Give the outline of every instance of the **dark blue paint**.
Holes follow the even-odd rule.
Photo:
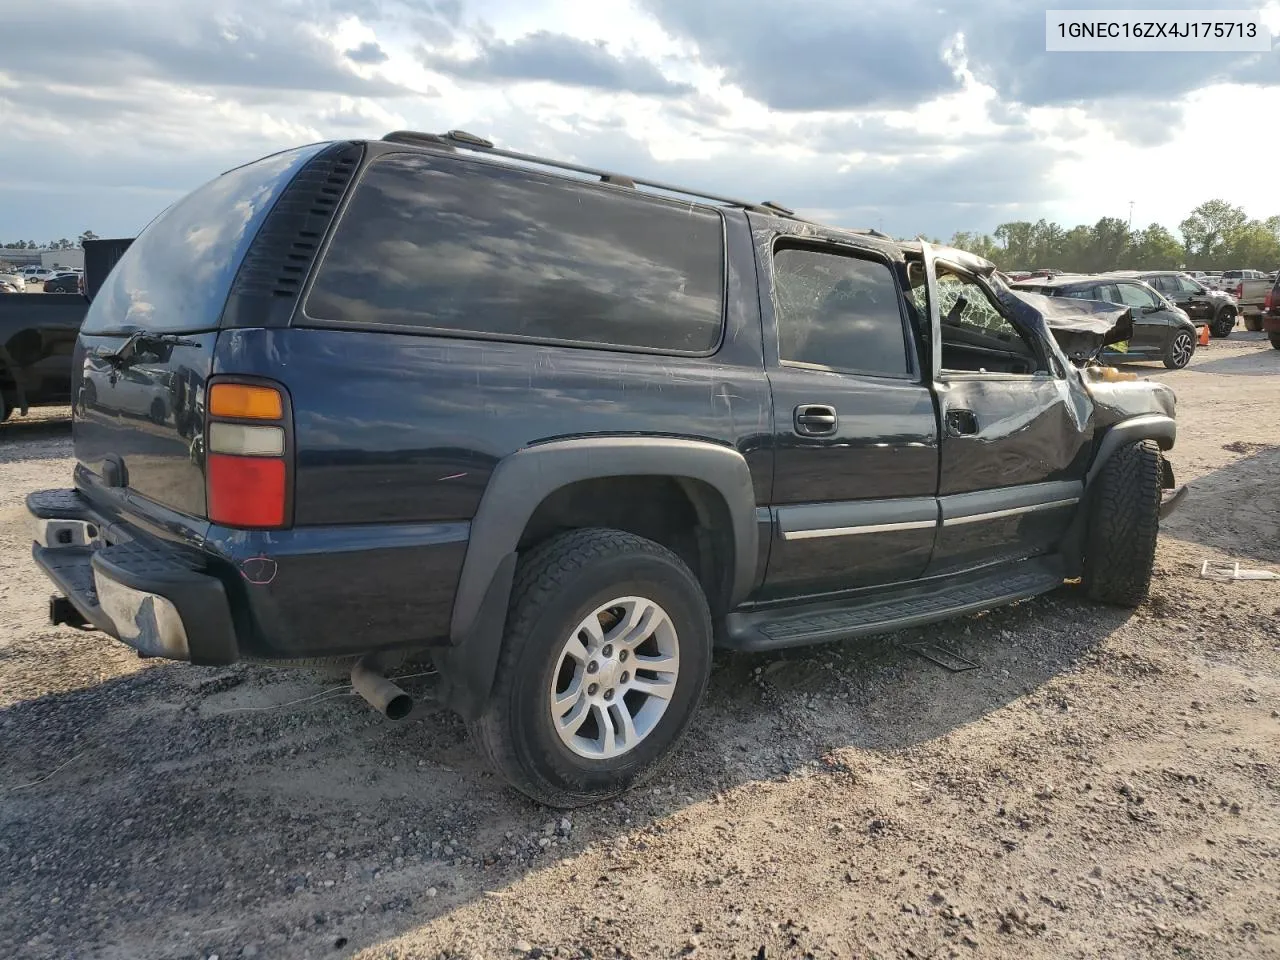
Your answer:
[[[901,315],[908,374],[893,379],[785,365],[779,357],[770,263],[777,236],[887,263],[900,290],[905,288],[904,250],[897,244],[796,222],[725,211],[724,333],[715,354],[701,357],[438,335],[418,328],[377,329],[318,320],[296,310],[291,326],[215,328],[238,266],[273,199],[316,147],[258,163],[202,188],[155,223],[126,254],[97,300],[76,356],[76,479],[117,534],[136,532],[199,546],[235,600],[243,654],[300,658],[444,641],[473,518],[496,464],[519,450],[554,440],[601,435],[667,436],[700,440],[738,449],[749,464],[760,539],[751,602],[778,603],[910,580],[937,566],[1052,549],[1057,517],[988,530],[919,530],[785,541],[777,537],[776,511],[812,503],[828,503],[856,518],[859,503],[921,497],[1083,476],[1091,434],[1078,379],[1035,390],[953,384],[948,395],[976,408],[985,429],[969,440],[945,439],[939,427],[939,389],[925,377],[927,352],[917,316],[904,306]],[[286,388],[292,411],[293,525],[288,530],[245,532],[212,525],[204,518],[204,392],[210,375],[272,379]],[[104,357],[124,340],[118,332],[140,323],[187,330],[191,345],[166,346],[123,366]],[[178,285],[165,273],[192,256],[200,217],[214,221],[210,240],[223,254]],[[792,414],[804,402],[833,405],[840,421],[829,437],[803,436]],[[361,288],[397,283],[393,261],[370,254]],[[129,476],[127,488],[103,486],[106,456],[119,455]],[[217,219],[255,176],[259,185],[235,222]],[[393,148],[371,145],[365,164]],[[331,306],[342,284],[326,290]]]
[[[229,591],[242,602],[237,606],[249,628],[241,638],[242,653],[264,657],[302,657],[358,653],[372,648],[437,643],[447,636],[453,597],[466,548],[469,526],[467,522],[431,524],[388,524],[297,528],[283,531],[243,531],[211,526],[203,547],[222,562],[217,566]]]

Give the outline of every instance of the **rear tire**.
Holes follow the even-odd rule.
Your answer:
[[[1083,583],[1090,599],[1119,606],[1137,607],[1148,597],[1158,533],[1161,493],[1161,455],[1155,441],[1145,440],[1122,447],[1104,465],[1092,497],[1083,570]]]
[[[1237,314],[1229,308],[1224,308],[1215,318],[1214,322],[1211,327],[1211,335],[1215,338],[1228,338],[1233,331],[1236,324]]]
[[[1269,333],[1269,340],[1274,349],[1280,350],[1280,333]]]
[[[470,729],[497,772],[522,794],[553,807],[573,807],[610,798],[647,779],[682,739],[705,692],[711,668],[712,628],[708,605],[698,580],[678,556],[655,542],[621,531],[597,528],[569,531],[538,545],[520,560],[494,687],[485,712]],[[629,632],[621,611],[627,603],[636,611],[653,608],[662,627],[647,635],[648,619],[636,617],[642,626]],[[642,666],[671,655],[676,653],[670,674]],[[637,689],[642,681],[663,694],[651,695]],[[591,755],[596,736],[599,742],[603,756]],[[554,710],[553,698],[574,706]],[[579,713],[587,718],[574,727],[571,721]],[[632,718],[628,728],[618,710]]]
[[[1250,315],[1245,317],[1244,324],[1247,331],[1252,332],[1262,332],[1262,317]]]

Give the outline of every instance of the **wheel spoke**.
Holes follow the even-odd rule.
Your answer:
[[[621,748],[628,749],[635,745],[638,739],[633,717],[624,701],[620,700],[608,710],[616,722]]]
[[[675,685],[674,679],[660,678],[634,677],[629,685],[629,690],[647,694],[668,701],[674,693]]]
[[[599,704],[592,707],[600,733],[599,743],[602,756],[608,757],[612,756],[619,750],[612,718],[609,711]]]
[[[650,637],[666,618],[665,614],[657,606],[640,601],[636,603],[629,612],[624,622],[612,631],[609,639],[611,643],[630,648],[638,645]]]
[[[603,642],[603,630],[597,616],[593,615],[583,622],[578,633],[574,638],[583,652],[583,660],[587,659],[587,648],[583,646],[579,634],[585,631],[588,636],[588,642],[590,650],[598,650]]]
[[[553,698],[552,708],[554,715],[558,718],[563,718],[567,711],[582,699],[583,687],[581,676],[576,676],[567,690],[562,693],[556,693]]]
[[[574,735],[584,722],[592,707],[586,698],[580,698],[573,705],[568,713],[558,718],[556,722],[563,735],[568,736]]]
[[[585,665],[589,658],[589,654],[587,648],[576,634],[569,641],[565,647],[563,652],[565,656],[569,657],[578,662]]]
[[[662,674],[674,674],[678,672],[679,664],[678,654],[662,654],[655,656],[635,655],[635,670]]]

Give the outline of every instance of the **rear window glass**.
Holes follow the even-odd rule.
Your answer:
[[[900,293],[890,267],[883,263],[804,249],[781,249],[774,255],[774,283],[781,360],[839,370],[900,377],[908,375],[909,367]]]
[[[724,276],[723,227],[720,215],[712,210],[549,177],[530,170],[399,153],[375,161],[368,167],[335,233],[306,304],[306,315],[317,320],[513,339],[590,344],[694,354],[713,351],[721,337]]]
[[[156,217],[120,258],[93,300],[82,328],[85,333],[124,332],[135,330],[187,332],[217,328],[230,286],[248,247],[276,199],[295,174],[325,144],[317,144],[276,154],[228,172],[200,187]]]

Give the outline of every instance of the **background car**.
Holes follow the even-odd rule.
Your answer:
[[[21,272],[15,271],[10,272],[0,272],[0,283],[5,283],[15,288],[19,292],[25,292],[25,288],[26,284],[25,277]]]
[[[1048,281],[1038,280],[1013,284],[1014,288],[1054,296],[1103,301],[1130,306],[1133,312],[1133,336],[1129,343],[1106,349],[1104,356],[1114,361],[1125,359],[1162,360],[1169,369],[1179,369],[1186,366],[1194,354],[1198,338],[1196,325],[1186,313],[1145,282],[1130,274],[1103,274],[1099,275],[1057,276]]]
[[[1266,278],[1266,274],[1261,271],[1253,269],[1233,269],[1224,271],[1222,275],[1224,281],[1228,286],[1241,280],[1250,279],[1262,279]]]
[[[1188,315],[1193,322],[1208,324],[1212,337],[1227,338],[1233,330],[1240,312],[1238,303],[1230,293],[1220,290],[1211,290],[1187,275],[1176,271],[1133,271],[1131,275],[1146,282]],[[1116,271],[1117,276],[1129,271]]]
[[[44,293],[81,293],[82,278],[79,274],[72,272],[62,272],[45,281],[44,288]]]

